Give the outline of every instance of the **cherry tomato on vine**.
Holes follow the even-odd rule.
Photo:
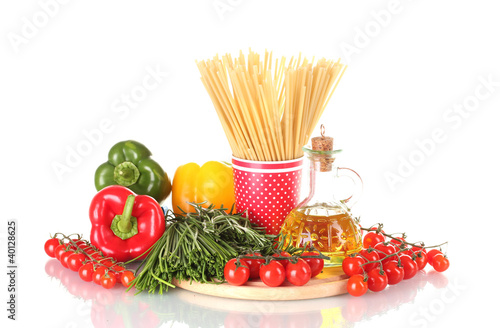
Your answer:
[[[442,254],[436,254],[433,258],[433,263],[432,265],[434,269],[438,272],[442,272],[447,270],[448,269],[450,264],[448,258]]]
[[[224,277],[228,283],[232,285],[239,286],[247,282],[249,278],[250,274],[250,270],[248,265],[245,260],[241,259],[240,262],[240,266],[236,269],[236,263],[237,259],[231,259],[225,264],[224,271]]]
[[[397,238],[393,238],[389,241],[396,246],[400,246],[405,240],[404,238],[400,237],[395,237]]]
[[[345,274],[351,277],[358,274],[362,274],[364,272],[362,264],[366,262],[365,261],[362,257],[358,256],[353,256],[355,257],[345,257],[342,263],[342,268]]]
[[[277,257],[279,256],[286,257],[290,257],[292,256],[288,253],[284,251],[281,251],[279,255],[277,254],[273,254],[273,257]],[[284,268],[286,268],[289,262],[289,260],[276,260],[281,264],[282,264]]]
[[[125,270],[121,275],[121,282],[125,287],[129,287],[132,282],[135,278],[135,277],[134,273],[128,270]]]
[[[433,265],[433,258],[438,254],[442,254],[441,250],[433,249],[427,252],[427,259],[429,264],[432,265]]]
[[[106,268],[101,266],[97,268],[93,271],[92,278],[93,282],[99,285],[101,284],[101,278],[106,272]]]
[[[68,258],[75,253],[71,250],[68,251],[66,251],[60,255],[60,261],[62,265],[66,268],[68,268]]]
[[[418,246],[414,246],[413,245],[412,250],[415,254],[419,253],[423,253],[427,255],[427,250],[424,248]]]
[[[275,260],[271,260],[268,265],[264,264],[260,267],[259,275],[261,279],[267,286],[274,287],[280,286],[284,282],[286,275],[285,269],[282,264]]]
[[[78,246],[81,248],[81,249],[87,251],[85,252],[90,252],[90,251],[94,249],[92,249],[92,245],[90,243],[86,242],[81,242],[83,243]]]
[[[377,244],[381,242],[385,241],[385,236],[379,233],[374,232],[370,232],[366,234],[363,240],[363,247],[366,249],[370,248],[368,247],[373,247]]]
[[[324,260],[319,258],[303,258],[308,264],[310,266],[311,270],[311,278],[317,276],[323,270],[324,266]],[[317,252],[304,252],[300,255],[303,256],[312,256],[319,255],[319,253]]]
[[[93,280],[92,275],[93,277],[94,270],[93,263],[85,263],[78,271],[79,275],[81,279],[87,282],[91,282]]]
[[[110,289],[114,287],[116,283],[116,277],[114,273],[110,271],[109,271],[103,275],[100,279],[100,285],[106,289]]]
[[[72,270],[73,271],[77,272],[79,269],[83,264],[87,257],[82,253],[74,253],[70,255],[67,260],[68,268]]]
[[[76,239],[72,239],[72,240],[76,245],[77,246],[81,248],[85,245],[85,242],[82,240]],[[76,249],[75,245],[72,243],[70,243],[73,249]]]
[[[363,250],[358,254],[363,258],[364,258],[366,262],[376,261],[380,260],[379,256],[377,252],[373,250],[369,251],[367,250]],[[377,268],[379,267],[379,263],[375,262],[376,263],[370,263],[363,266],[363,269],[367,272],[371,271],[372,269]]]
[[[394,256],[389,257],[385,259],[384,258],[388,256],[389,255],[396,253],[396,249],[393,244],[387,243],[387,244],[383,242],[376,244],[374,247],[376,251],[378,251],[380,259],[384,259],[382,262],[383,263],[390,261],[394,259]]]
[[[367,282],[368,284],[368,288],[372,291],[377,292],[382,290],[386,288],[388,284],[388,278],[384,271],[379,269],[380,268],[376,268],[371,270],[368,272],[368,278]]]
[[[117,281],[121,281],[121,276],[122,274],[125,270],[125,268],[119,265],[116,264],[111,267],[111,268],[117,272],[112,272],[115,274],[116,278]]]
[[[294,285],[298,286],[302,286],[306,284],[310,280],[311,276],[311,268],[305,260],[299,258],[297,263],[290,262],[285,269],[286,273],[286,279]]]
[[[401,255],[400,256],[400,260],[404,270],[404,280],[410,279],[411,278],[415,276],[418,270],[418,267],[416,262],[409,256],[405,254]]]
[[[46,253],[49,257],[55,258],[55,256],[54,252],[56,248],[56,247],[60,245],[60,242],[58,238],[51,238],[46,241],[44,245],[44,249]]]
[[[111,267],[115,265],[114,262],[108,259],[101,261],[99,260],[98,262],[103,265],[107,267]]]
[[[410,248],[409,244],[408,246],[407,244],[407,249],[401,253],[409,255],[411,257],[418,254],[419,253],[425,253],[427,256],[427,251],[424,249],[420,247],[414,246]]]
[[[389,285],[394,285],[402,281],[404,277],[404,270],[403,266],[399,266],[397,261],[394,260],[384,263],[383,268],[387,276]]]
[[[364,295],[367,292],[368,288],[367,278],[366,281],[364,276],[360,274],[359,274],[351,276],[348,280],[347,285],[347,290],[350,295],[357,297]]]
[[[415,258],[414,260],[417,264],[418,270],[423,270],[428,262],[426,253],[422,252],[415,252]]]
[[[396,247],[396,251],[400,253],[397,254],[401,255],[405,254],[410,256],[411,257],[413,256],[413,252],[409,246],[410,245],[406,245],[404,246],[400,246]],[[397,260],[397,257],[394,259]]]
[[[98,261],[104,258],[99,254],[99,252],[97,251],[90,251],[88,254],[88,255],[91,259],[95,261]]]
[[[266,262],[263,258],[255,258],[253,259],[244,259],[244,260],[248,265],[250,270],[250,274],[249,279],[258,279],[259,277],[259,273],[260,265]],[[246,256],[255,256],[253,255],[261,256],[261,254],[260,253],[256,253],[252,254],[250,253],[245,255]]]
[[[60,261],[60,258],[63,253],[66,252],[66,246],[65,244],[61,244],[55,248],[54,251],[54,257],[58,260]]]

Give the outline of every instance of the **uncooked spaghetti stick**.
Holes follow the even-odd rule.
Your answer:
[[[210,82],[216,88],[213,88],[214,93],[217,95],[223,105],[222,108],[225,117],[230,118],[234,123],[235,119],[233,113],[235,112],[230,110],[231,106],[230,101],[231,96],[225,91],[222,83],[221,83],[219,78],[220,76],[219,72],[214,72],[209,69],[206,75]],[[238,125],[233,125],[236,131],[235,136],[238,142],[242,142],[243,138],[242,139],[242,134],[240,130]]]
[[[246,96],[248,100],[250,110],[250,116],[254,124],[257,138],[260,145],[262,149],[264,156],[263,160],[270,161],[271,157],[264,134],[263,125],[260,118],[260,114],[258,109],[257,103],[253,97],[256,93],[251,91],[251,78],[248,72],[243,71],[241,77],[246,83],[243,83],[243,91],[246,92]]]
[[[304,85],[301,90],[299,104],[299,106],[297,114],[296,134],[294,142],[294,149],[295,147],[294,156],[295,158],[299,157],[302,145],[300,144],[301,140],[301,136],[303,132],[302,129],[303,110],[304,106],[304,100],[305,96],[306,88]]]
[[[236,93],[235,97],[238,101],[242,110],[242,112],[245,124],[247,126],[250,136],[251,143],[256,152],[258,160],[263,160],[264,156],[262,149],[262,146],[256,133],[254,124],[247,106],[248,102],[242,84],[245,84],[239,80],[237,72],[232,72],[232,80],[235,86]]]
[[[218,115],[222,125],[223,129],[230,144],[231,149],[234,154],[239,157],[239,156],[243,156],[243,152],[240,148],[238,144],[234,142],[234,140],[228,124],[226,118],[223,116],[220,103],[216,97],[211,89],[205,81],[206,80],[202,77],[201,79],[203,84],[204,84],[211,98],[213,103],[216,108],[216,112]]]
[[[225,106],[224,108],[228,114],[230,116],[236,131],[235,135],[238,140],[238,143],[241,143],[244,149],[251,149],[251,158],[257,158],[255,152],[251,146],[251,141],[246,130],[242,129],[243,125],[241,124],[243,121],[238,115],[237,104],[234,100],[228,88],[227,84],[222,84],[217,81],[217,78],[209,74],[207,75],[212,78],[212,84],[218,92],[225,94],[224,102]],[[225,74],[217,71],[217,77],[224,75]],[[224,91],[220,90],[223,89]]]

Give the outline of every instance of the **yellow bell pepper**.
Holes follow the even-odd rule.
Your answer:
[[[207,207],[211,204],[218,208],[222,206],[230,210],[235,201],[232,170],[231,167],[223,163],[215,161],[208,161],[201,167],[195,163],[188,163],[177,168],[173,179],[172,188],[172,208],[176,214],[183,214],[182,211],[188,213],[193,211],[193,207],[186,202],[193,202],[200,203],[206,201],[203,207]]]

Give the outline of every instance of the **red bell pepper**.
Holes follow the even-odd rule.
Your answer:
[[[95,195],[91,203],[89,214],[92,225],[90,238],[92,244],[99,248],[107,256],[111,256],[119,262],[123,262],[138,258],[141,254],[145,254],[140,259],[144,258],[148,249],[161,237],[165,230],[165,220],[163,212],[157,201],[148,195],[136,195],[124,186],[113,185],[103,189]]]

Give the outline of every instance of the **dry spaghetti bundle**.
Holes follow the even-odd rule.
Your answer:
[[[244,159],[263,161],[278,161],[294,159],[302,156],[302,146],[307,143],[325,108],[344,72],[346,66],[337,61],[322,59],[315,63],[299,56],[296,60],[292,57],[288,62],[284,57],[273,61],[272,54],[266,51],[263,61],[258,53],[250,51],[246,59],[241,51],[239,57],[233,59],[229,54],[209,60],[197,62],[201,75],[201,79],[212,100],[232,150],[234,156]]]

